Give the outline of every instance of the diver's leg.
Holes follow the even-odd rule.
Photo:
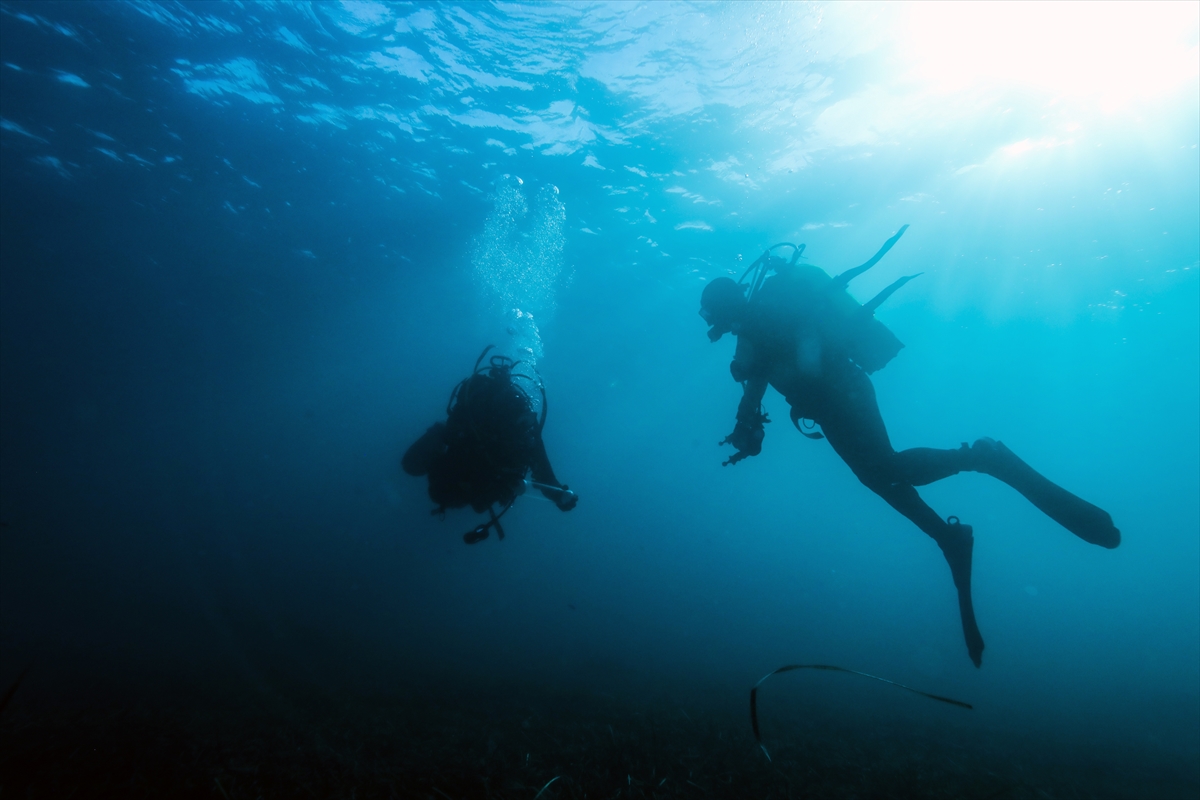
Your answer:
[[[915,486],[923,486],[946,478],[971,468],[971,453],[965,443],[960,449],[912,448],[897,452],[893,458],[896,476],[904,483]]]
[[[970,584],[973,547],[972,529],[968,526],[944,521],[922,500],[914,487],[897,479],[895,453],[891,446],[869,381],[863,376],[863,381],[855,381],[854,391],[844,393],[838,402],[829,404],[829,410],[819,421],[830,444],[864,484],[915,524],[939,545],[950,568],[958,596],[962,624],[969,655],[976,666],[980,666],[984,643],[974,615]]]
[[[923,486],[972,468],[972,453],[965,444],[957,449],[912,448],[898,452],[894,451],[880,413],[872,385],[865,375],[858,374],[849,377],[841,391],[827,396],[820,424],[837,452],[865,484],[888,483]]]
[[[971,463],[969,469],[993,476],[1017,490],[1039,509],[1084,541],[1111,549],[1120,545],[1120,532],[1115,527],[1108,513],[1048,480],[1019,458],[1001,442],[986,438],[978,440],[970,449]]]
[[[962,524],[952,517],[950,522],[943,521],[923,500],[912,486],[893,484],[886,486],[876,486],[870,487],[894,508],[913,522],[939,545],[950,569],[957,593],[964,636],[970,658],[977,667],[981,666],[984,642],[974,614],[971,590],[971,578],[973,554],[973,532],[970,526]]]

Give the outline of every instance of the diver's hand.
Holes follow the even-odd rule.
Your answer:
[[[745,422],[738,422],[733,432],[724,440],[733,445],[735,449],[746,456],[755,456],[761,453],[764,434],[764,429],[761,423],[753,425]]]
[[[565,512],[571,510],[577,505],[578,499],[578,495],[574,492],[568,489],[566,485],[563,485],[559,494],[555,502],[559,509]]]

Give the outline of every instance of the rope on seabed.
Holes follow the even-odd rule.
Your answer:
[[[887,679],[861,672],[831,665],[815,664],[784,665],[769,673],[759,680],[750,691],[750,719],[756,742],[770,763],[771,759],[769,753],[763,744],[758,722],[757,711],[757,692],[760,686],[769,678],[780,673],[802,669],[809,669],[842,672],[867,678],[877,681],[938,701],[972,710],[973,706],[967,703],[950,698],[925,692]]]
[[[545,792],[548,787],[556,781],[560,779],[563,776],[556,776],[546,783],[539,792],[535,795],[534,800],[537,800]]]

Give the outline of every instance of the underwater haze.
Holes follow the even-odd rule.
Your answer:
[[[0,791],[7,796],[594,797],[1195,797],[1200,791],[1200,11],[1197,2],[1064,4],[156,2],[0,2],[0,693]],[[934,510],[974,526],[974,605],[986,646],[981,669],[967,657],[953,582],[937,545],[860,483],[827,443],[799,436],[773,389],[762,455],[723,468],[742,388],[730,378],[731,336],[711,344],[697,309],[705,284],[741,273],[775,242],[805,243],[805,261],[835,274],[863,262],[905,224],[905,237],[849,290],[860,301],[917,272],[876,314],[906,346],[872,381],[894,446],[949,448],[993,436],[1050,479],[1110,512],[1123,540],[1113,551],[1080,541],[998,480],[966,473],[920,489]],[[545,444],[556,473],[581,499],[569,514],[529,492],[504,516],[505,540],[462,541],[482,517],[465,508],[434,516],[425,482],[400,471],[404,449],[445,414],[450,393],[489,343],[536,366],[548,392]],[[772,678],[757,691],[765,756],[749,727],[747,692],[767,672],[794,663],[838,665],[973,705],[960,709],[851,675],[801,670]]]

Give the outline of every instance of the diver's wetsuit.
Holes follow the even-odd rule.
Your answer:
[[[760,452],[764,418],[759,409],[768,384],[777,389],[790,404],[793,421],[813,420],[859,480],[929,535],[943,549],[957,588],[965,638],[971,658],[979,666],[984,645],[972,610],[970,582],[973,541],[971,527],[944,520],[920,498],[916,488],[968,470],[990,473],[1018,489],[1037,506],[1085,540],[1113,548],[1120,540],[1108,514],[1042,478],[1000,443],[986,440],[956,449],[914,448],[896,452],[890,442],[870,379],[829,332],[838,322],[830,320],[818,289],[829,280],[817,267],[798,265],[767,279],[748,305],[742,322],[732,328],[738,342],[731,370],[734,379],[743,383],[744,395],[737,412],[738,426],[729,439],[740,452],[733,460]]]
[[[877,404],[874,388],[868,376],[846,356],[809,340],[823,351],[802,369],[786,337],[770,337],[764,325],[749,324],[738,333],[738,347],[730,370],[744,381],[744,395],[738,410],[738,421],[754,425],[768,383],[786,397],[795,418],[813,420],[860,481],[908,517],[935,540],[942,541],[947,524],[921,500],[913,487],[935,482],[970,468],[970,452],[968,448],[950,449],[914,448],[898,452],[893,449]],[[769,280],[762,291],[771,289]]]

